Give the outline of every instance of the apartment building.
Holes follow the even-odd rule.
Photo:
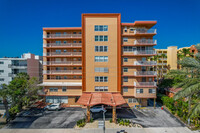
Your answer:
[[[13,80],[13,79],[18,73],[23,72],[27,73],[30,77],[36,77],[42,80],[42,58],[40,56],[29,53],[25,53],[20,57],[22,58],[12,58],[8,57],[0,58],[0,84],[9,84],[9,82]]]
[[[180,66],[177,64],[178,60],[180,60],[181,59],[178,54],[180,54],[183,49],[190,49],[190,52],[194,54],[196,54],[198,52],[196,48],[195,49],[195,45],[191,45],[190,47],[183,47],[178,49],[178,47],[176,46],[170,46],[166,49],[155,49],[156,52],[158,56],[157,65],[157,75],[158,79],[162,77],[161,75],[166,75],[169,69],[170,70],[174,70],[179,69]],[[152,58],[151,59],[152,61]]]
[[[47,103],[55,103],[59,102],[64,103],[68,106],[84,105],[88,107],[99,104],[103,104],[113,106],[113,107],[125,105],[132,106],[138,105],[147,106],[148,99],[156,99],[156,86],[154,79],[156,76],[156,71],[152,68],[158,63],[155,61],[148,61],[147,58],[156,55],[156,52],[152,48],[158,43],[153,38],[156,33],[156,29],[151,28],[158,22],[154,21],[136,21],[132,23],[121,23],[121,14],[82,14],[82,27],[48,28],[43,28],[43,83],[40,85],[44,87],[44,92],[43,96],[45,97]]]

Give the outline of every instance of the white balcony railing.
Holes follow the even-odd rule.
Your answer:
[[[155,61],[136,61],[135,60],[134,65],[157,65],[157,62]]]
[[[48,62],[43,62],[43,65],[81,65],[82,63],[82,61],[46,61]]]
[[[82,70],[46,70],[48,71],[44,70],[43,73],[44,74],[82,74]]]
[[[81,38],[82,36],[82,34],[51,34],[47,35],[43,35],[43,38]]]
[[[134,51],[134,54],[137,55],[145,55],[156,54],[156,51],[152,50],[143,50],[139,51]]]
[[[46,54],[48,55],[46,56],[81,56],[82,54],[82,52],[51,52]],[[45,56],[44,53],[43,55]]]
[[[137,76],[150,75],[157,75],[157,72],[155,71],[138,71],[133,73]]]
[[[43,44],[43,47],[82,47],[82,43],[49,43],[47,44]]]
[[[142,86],[140,87],[145,86],[156,86],[156,82],[134,82],[134,85],[137,86]]]
[[[139,39],[141,40],[136,40],[134,41],[134,45],[138,45],[136,44],[142,45],[155,44],[157,44],[157,40],[149,39]]]

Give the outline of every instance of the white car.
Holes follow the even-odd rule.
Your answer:
[[[106,110],[102,107],[94,107],[89,110],[93,113],[97,113],[103,111],[105,112]]]
[[[61,109],[61,105],[62,104],[59,103],[55,104],[47,105],[45,108],[45,110],[57,110],[57,111]]]

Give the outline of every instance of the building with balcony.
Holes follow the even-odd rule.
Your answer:
[[[153,38],[156,33],[156,29],[152,28],[158,22],[154,21],[136,21],[132,23],[121,23],[121,14],[82,14],[82,27],[48,28],[43,28],[43,82],[41,85],[44,89],[44,96],[47,103],[55,103],[60,102],[70,106],[84,105],[88,107],[99,104],[104,104],[116,107],[117,106],[128,106],[132,107],[136,105],[147,106],[148,99],[156,99],[156,86],[154,79],[157,74],[153,68],[157,65],[157,61],[148,61],[148,57],[156,56],[156,52],[153,48],[153,46],[157,45],[157,41]]]
[[[196,54],[198,52],[196,48],[195,49],[195,45],[191,45],[190,47],[183,47],[178,49],[178,47],[176,46],[170,46],[166,49],[155,49],[156,53],[157,57],[158,55],[157,64],[157,78],[159,79],[163,77],[163,75],[166,75],[169,69],[170,70],[175,70],[181,68],[179,67],[181,66],[176,63],[183,58],[180,57],[180,53],[183,57],[183,53],[181,53],[182,50],[183,49],[189,49],[190,53],[192,54]],[[153,58],[151,58],[150,60],[151,62]],[[188,54],[187,56],[189,56]]]
[[[8,57],[0,58],[0,84],[9,84],[9,82],[13,80],[13,79],[18,73],[23,72],[27,73],[30,77],[36,77],[40,80],[42,80],[42,58],[40,56],[29,53],[26,53],[22,55],[21,58],[15,58],[17,57],[12,58]]]

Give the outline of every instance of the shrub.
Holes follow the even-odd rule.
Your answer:
[[[90,121],[92,124],[94,120],[93,119],[92,117],[90,120]]]
[[[120,121],[119,125],[124,125],[124,121],[122,121],[124,120]]]
[[[111,124],[112,122],[112,118],[108,121],[110,121]]]

